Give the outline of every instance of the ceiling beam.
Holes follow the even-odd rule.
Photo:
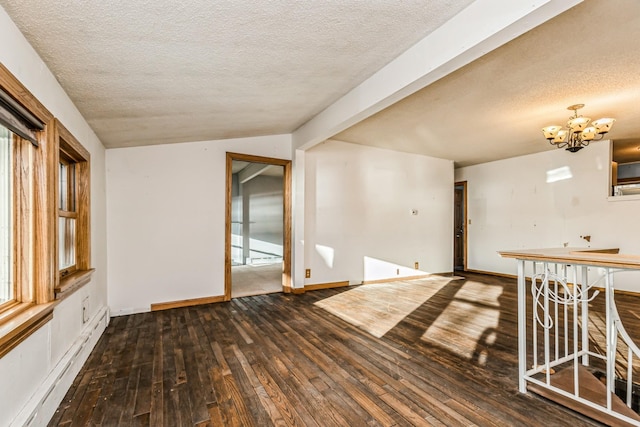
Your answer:
[[[251,163],[246,167],[238,172],[238,178],[240,184],[244,184],[254,178],[260,175],[273,166],[268,164],[255,163]]]
[[[581,0],[535,0],[523,2],[508,0],[477,0],[441,27],[427,36],[327,108],[293,132],[293,150],[298,149],[306,150],[423,88],[537,26],[583,1]]]

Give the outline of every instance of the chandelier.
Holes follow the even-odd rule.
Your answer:
[[[576,104],[566,108],[574,112],[573,116],[568,120],[566,130],[559,126],[548,126],[542,129],[545,137],[550,143],[558,148],[566,148],[567,151],[576,152],[588,145],[592,140],[601,140],[607,132],[609,132],[615,120],[612,118],[604,118],[593,121],[589,118],[578,115],[578,110],[584,107],[584,104]]]

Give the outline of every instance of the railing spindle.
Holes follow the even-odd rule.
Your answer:
[[[564,304],[564,344],[565,350],[564,355],[565,357],[569,355],[569,328],[568,317],[569,319],[568,310],[568,304]],[[562,266],[562,277],[566,279],[567,277],[567,269],[566,264]],[[563,290],[563,294],[567,293],[566,292],[566,286]]]
[[[577,273],[577,266],[573,264],[572,268],[573,276],[573,318],[572,316],[573,324],[573,350],[574,372],[574,395],[579,398],[579,388],[578,365],[578,350],[579,352],[578,343],[579,342],[578,335],[578,296]]]
[[[632,379],[633,373],[633,351],[630,345],[628,348],[628,357],[627,362],[628,366],[627,371],[627,389],[626,402],[627,406],[631,408],[632,404],[632,395],[633,383]]]
[[[548,317],[549,309],[549,271],[548,263],[544,262],[543,265],[543,270],[544,274],[543,278],[544,302],[544,352],[546,376],[546,381],[549,385],[551,381],[550,372],[550,338],[549,336],[550,326],[548,323],[549,315]]]
[[[554,303],[554,339],[555,361],[559,360],[559,327],[558,323],[559,315],[559,309],[558,307],[559,303],[558,299],[559,293],[558,282],[557,277],[558,279],[558,264],[554,263],[555,278],[554,283],[554,293],[556,297]]]
[[[610,275],[608,267],[605,271],[605,295],[606,305],[605,309],[606,333],[607,375],[606,373],[606,382],[607,390],[614,391],[615,384],[613,379],[615,364],[615,346],[612,344],[616,341],[614,337],[617,333],[613,334],[612,321],[612,285],[613,278]],[[607,409],[611,411],[612,404],[611,393],[607,393]]]
[[[536,367],[538,366],[538,359],[537,354],[538,356],[537,333],[537,324],[536,317],[535,314],[532,318],[532,335],[533,357],[533,366]],[[532,291],[537,285],[537,281],[536,277],[537,271],[537,263],[533,261],[532,266]],[[538,304],[534,302],[532,306],[532,310],[539,310]]]

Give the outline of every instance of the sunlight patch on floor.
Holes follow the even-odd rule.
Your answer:
[[[363,285],[317,302],[315,305],[379,338],[383,336],[390,330],[424,303],[453,279],[448,277],[433,276],[425,279]]]
[[[430,344],[444,348],[465,358],[482,364],[486,363],[486,349],[494,343],[496,339],[500,313],[500,305],[498,299],[502,293],[502,287],[483,284],[478,282],[468,281],[456,294],[453,299],[425,332],[421,339]]]

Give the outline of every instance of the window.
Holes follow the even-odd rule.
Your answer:
[[[60,298],[66,293],[89,281],[92,270],[90,266],[89,197],[90,184],[89,167],[89,153],[58,120],[55,120],[55,131],[58,143],[57,198],[58,215],[57,226],[57,257],[59,277],[55,289],[56,298]]]
[[[37,278],[44,270],[40,263],[32,261],[40,254],[37,250],[35,229],[44,231],[43,222],[45,216],[35,206],[42,206],[41,192],[36,191],[35,185],[42,183],[36,172],[42,170],[38,165],[42,151],[36,142],[30,141],[17,134],[4,117],[0,115],[0,268],[0,312],[25,309],[31,304],[47,301],[50,297],[41,291],[45,289],[36,287]],[[0,108],[4,108],[1,103]]]
[[[0,65],[0,358],[52,318],[55,301],[64,298],[89,281],[93,270],[90,266],[90,184],[89,153],[4,66]]]
[[[75,250],[76,244],[75,231],[77,216],[76,206],[75,173],[75,163],[72,162],[61,153],[60,157],[59,180],[58,237],[58,259],[61,278],[76,270],[76,259]]]
[[[48,279],[51,268],[46,261],[50,240],[50,221],[47,211],[52,201],[47,195],[50,184],[45,172],[46,158],[48,151],[44,129],[38,130],[43,124],[35,124],[4,101],[7,95],[2,85],[4,76],[0,67],[0,155],[0,358],[51,318],[53,310],[53,293],[52,282]]]

